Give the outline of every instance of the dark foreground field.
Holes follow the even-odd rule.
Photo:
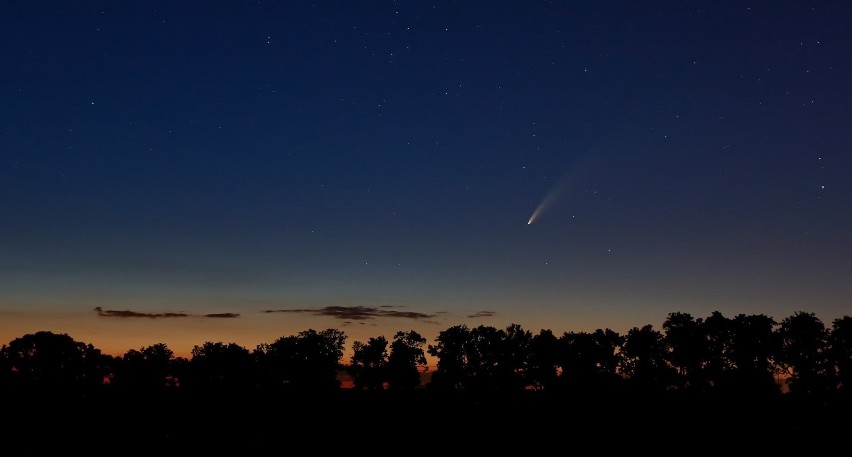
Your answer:
[[[682,394],[562,396],[533,391],[510,395],[439,394],[426,391],[401,394],[341,390],[333,393],[266,396],[227,396],[211,394],[163,394],[147,397],[102,392],[94,396],[69,399],[48,395],[8,395],[4,398],[0,431],[5,455],[297,455],[348,453],[437,455],[467,453],[583,455],[630,451],[685,455],[754,452],[758,455],[803,455],[839,446],[837,455],[845,455],[852,428],[849,400],[840,398],[807,401],[788,396],[749,398],[690,397]]]

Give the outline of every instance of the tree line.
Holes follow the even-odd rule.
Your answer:
[[[398,332],[389,340],[382,336],[354,342],[348,363],[342,363],[347,335],[338,329],[308,330],[248,349],[235,343],[209,342],[194,347],[189,358],[178,357],[163,343],[127,351],[123,356],[108,356],[92,345],[79,342],[67,335],[43,331],[18,337],[0,348],[0,390],[33,389],[61,392],[110,389],[135,392],[192,391],[327,391],[341,388],[340,373],[348,373],[356,390],[410,391],[422,387],[435,391],[504,392],[531,390],[584,393],[629,389],[706,393],[775,394],[782,392],[812,396],[849,390],[852,385],[852,316],[839,317],[828,328],[814,313],[798,312],[778,322],[763,314],[726,317],[717,311],[705,318],[696,318],[685,312],[670,313],[659,331],[651,325],[633,328],[623,335],[607,328],[589,332],[568,331],[558,336],[548,329],[535,334],[514,323],[503,329],[487,326],[456,325],[440,332],[432,344],[415,331]],[[427,383],[421,377],[427,370],[427,353],[438,361]]]

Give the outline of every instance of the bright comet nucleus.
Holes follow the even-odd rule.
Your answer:
[[[545,196],[533,212],[528,221],[528,225],[530,225],[538,220],[543,212],[547,210],[554,205],[554,204],[566,191],[568,177],[567,175],[557,183]]]

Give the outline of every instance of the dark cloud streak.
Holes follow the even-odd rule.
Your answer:
[[[496,315],[497,313],[493,311],[490,311],[484,310],[482,311],[478,311],[474,313],[467,316],[469,318],[483,318],[492,317]]]
[[[152,313],[140,312],[129,310],[116,310],[104,309],[100,306],[94,308],[99,317],[132,318],[147,318],[151,319],[166,318],[200,317],[211,318],[236,318],[241,315],[237,313],[213,313],[201,315],[194,315],[182,312],[176,313],[172,312],[158,313]]]
[[[415,319],[415,320],[432,318],[436,315],[412,311],[406,311],[390,310],[388,305],[378,307],[356,306],[329,306],[313,309],[271,309],[261,311],[264,313],[302,313],[311,314],[317,316],[327,316],[345,320],[366,320],[378,318],[394,318]]]
[[[206,314],[202,317],[211,318],[236,318],[240,317],[240,313],[233,313],[227,312],[229,313],[214,313]]]

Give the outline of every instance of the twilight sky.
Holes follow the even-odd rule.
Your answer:
[[[207,340],[254,345],[310,328],[340,328],[354,341],[413,328],[431,340],[438,331],[459,323],[504,326],[514,321],[535,332],[659,325],[669,312],[765,313],[780,320],[798,310],[814,312],[827,323],[852,311],[852,3],[839,1],[669,2],[372,2],[38,1],[0,3],[0,318],[0,344],[37,329],[63,332],[113,353],[163,341],[181,355]]]

